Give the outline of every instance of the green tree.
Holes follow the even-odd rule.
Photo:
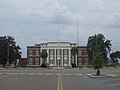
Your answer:
[[[104,55],[102,51],[101,52],[98,46],[94,52],[92,58],[93,56],[92,65],[96,71],[97,68],[97,72],[96,75],[100,75],[100,67],[101,69],[104,64]]]
[[[78,54],[78,50],[77,47],[74,46],[73,48],[72,46],[71,53],[74,57],[74,65],[76,66],[75,60],[75,56]]]
[[[108,54],[111,50],[111,42],[110,44],[111,41],[110,40],[106,40],[104,36],[105,35],[99,34],[98,35],[90,36],[88,39],[87,45],[87,49],[91,64],[92,64],[95,70],[96,68],[98,73],[99,71],[99,73],[96,74],[99,75],[100,75],[100,71],[98,70],[101,68],[106,64],[107,64],[108,60],[107,54],[108,56]]]
[[[48,56],[48,54],[46,50],[42,50],[41,54],[40,55],[42,59],[43,57],[44,61],[43,63],[46,64],[46,59]]]
[[[120,51],[115,51],[117,52],[113,52],[110,54],[111,62],[112,63],[115,68],[118,63],[119,63],[118,59],[120,59]]]
[[[11,64],[12,62],[16,63],[16,60],[21,58],[21,50],[20,52],[21,49],[19,45],[17,45],[13,37],[9,36],[2,36],[4,37],[0,37],[0,63],[4,65],[3,66],[4,68],[7,63]]]

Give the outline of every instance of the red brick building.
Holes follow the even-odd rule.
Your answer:
[[[78,66],[84,66],[84,65],[86,66],[90,64],[89,61],[88,55],[87,52],[87,48],[84,46],[77,46],[77,44],[68,42],[59,42],[59,47],[58,46],[58,42],[49,42],[47,43],[35,44],[35,46],[27,46],[27,65],[34,65],[38,66],[36,65],[40,66],[43,62],[43,60],[40,56],[40,52],[42,52],[42,50],[46,50],[48,54],[48,56],[46,60],[46,63],[50,65],[48,66],[70,66],[72,62],[73,63],[74,63],[74,59],[72,55],[71,54],[71,50],[73,46],[76,46],[78,49],[78,54],[76,56],[75,60],[75,64]],[[59,48],[59,50],[57,49]],[[59,51],[59,55],[58,54]]]
[[[88,55],[86,46],[80,46],[76,47],[78,48],[78,53],[77,58],[78,62],[77,65],[89,65],[90,64]]]
[[[40,46],[34,45],[36,46],[27,46],[27,64],[30,65],[41,65],[40,60]]]

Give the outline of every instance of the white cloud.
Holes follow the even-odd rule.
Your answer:
[[[120,26],[120,13],[116,12],[118,13],[114,13],[108,16],[106,19],[109,25],[111,25]]]
[[[80,13],[78,21],[79,21],[79,34],[80,44],[81,42],[85,43],[82,45],[85,45],[87,40],[89,36],[99,33],[101,33],[105,35],[105,36],[112,37],[111,39],[115,40],[118,32],[114,35],[112,34],[114,27],[109,30],[113,29],[110,32],[106,26],[105,28],[101,26],[107,23],[111,25],[115,24],[116,25],[120,25],[120,13],[118,12],[106,12],[108,9],[108,11],[113,10],[118,10],[119,8],[119,2],[114,2],[114,0],[110,2],[109,1],[109,0],[84,0],[86,1],[80,0],[70,1],[72,3],[69,3],[69,1],[56,0],[1,0],[0,7],[5,7],[7,8],[0,9],[0,24],[2,23],[3,25],[2,27],[4,30],[4,34],[8,33],[11,34],[10,30],[15,30],[11,33],[13,34],[14,32],[14,36],[20,38],[19,42],[21,46],[25,48],[28,45],[49,41],[57,41],[57,37],[58,23],[59,21],[60,27],[59,26],[60,32],[60,40],[63,41],[69,41],[76,42],[77,36],[77,18],[78,12]],[[2,17],[9,18],[7,19],[2,21],[1,20]],[[78,9],[78,11],[70,10],[72,9]],[[87,11],[89,10],[97,10],[95,11]],[[78,4],[74,4],[78,2],[80,3]],[[29,23],[30,20],[33,23]],[[4,29],[5,26],[8,29]],[[42,40],[44,39],[49,39],[47,40]],[[101,10],[101,12],[98,11]],[[26,39],[23,38],[26,37]],[[21,23],[24,22],[26,23]]]
[[[34,0],[36,1],[30,0],[5,0],[4,3],[4,7],[8,6],[6,7],[10,8],[9,7],[14,9],[14,13],[11,14],[13,15],[20,19],[21,17],[22,21],[24,19],[36,20],[44,22],[51,22],[56,23],[54,22],[66,23],[70,23],[74,21],[76,19],[76,15],[71,12],[67,7],[59,3],[58,0]]]

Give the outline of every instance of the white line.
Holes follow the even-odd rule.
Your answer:
[[[10,73],[13,75],[17,75],[19,73]]]
[[[112,84],[109,86],[120,86],[120,83],[116,83],[118,84]]]
[[[33,75],[33,73],[28,73],[29,75]]]
[[[79,75],[83,75],[81,74],[75,74],[78,76]]]
[[[57,73],[56,75],[61,75],[61,73]]]
[[[51,73],[47,73],[47,75],[51,75]]]
[[[26,73],[19,73],[20,75],[24,75]]]
[[[110,82],[108,81],[113,81],[120,80],[120,79],[112,79],[108,80],[99,80],[101,81]]]
[[[43,75],[43,73],[37,73],[37,75]]]
[[[8,74],[12,74],[10,73],[5,73]]]

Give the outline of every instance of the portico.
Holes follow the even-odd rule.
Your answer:
[[[40,52],[42,52],[42,50],[46,50],[48,54],[47,60],[47,64],[49,64],[51,66],[70,66],[71,64],[71,59],[72,61],[71,54],[71,47],[75,46],[77,44],[72,43],[74,44],[72,44],[68,42],[60,42],[59,45],[59,49],[58,47],[58,43],[56,42],[47,42],[49,43],[45,43],[41,44],[41,48]],[[42,57],[40,60],[42,64]],[[77,57],[76,59],[76,64],[77,62]]]

